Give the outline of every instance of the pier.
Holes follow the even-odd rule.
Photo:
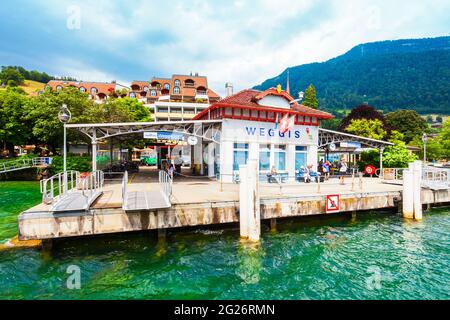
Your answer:
[[[160,203],[158,208],[151,208],[153,197],[147,198],[148,208],[135,208],[124,206],[124,179],[113,179],[109,182],[106,174],[101,193],[86,210],[69,210],[62,212],[55,212],[51,204],[42,203],[23,212],[19,217],[19,240],[51,239],[146,230],[161,230],[173,228],[227,224],[239,222],[240,195],[239,184],[224,183],[205,177],[190,176],[186,175],[175,178],[170,191],[170,207],[165,203]],[[309,183],[289,182],[277,184],[271,183],[259,183],[260,205],[261,220],[272,220],[281,218],[331,214],[327,209],[326,201],[328,195],[339,195],[339,213],[356,213],[361,211],[383,209],[401,210],[403,186],[376,178],[346,178],[344,185],[340,185],[338,179],[334,178],[322,183]],[[130,175],[126,184],[128,194],[144,193],[148,194],[165,192],[157,170],[143,167],[139,173]],[[428,188],[421,188],[421,205],[431,206],[450,202],[450,189],[433,190]]]

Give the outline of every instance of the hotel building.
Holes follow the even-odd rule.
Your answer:
[[[174,75],[170,78],[158,78],[154,77],[151,81],[132,81],[129,97],[136,98],[150,108],[154,116],[155,121],[163,121],[190,120],[197,114],[209,107],[209,105],[220,100],[220,96],[208,87],[207,77],[196,75]]]

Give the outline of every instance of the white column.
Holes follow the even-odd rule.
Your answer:
[[[380,148],[380,162],[379,164],[380,168],[380,172],[379,177],[382,178],[383,178],[384,175],[383,170],[383,156],[384,148]]]
[[[408,169],[403,171],[403,184],[402,201],[402,205],[403,217],[411,219],[414,218],[414,173],[412,170]]]
[[[295,180],[295,148],[296,146],[292,144],[289,144],[288,143],[286,153],[287,151],[286,158],[286,168],[288,172],[289,178],[289,180]]]
[[[208,177],[212,177],[211,178],[215,177],[215,168],[214,164],[215,156],[215,143],[209,143],[208,146],[207,150],[208,154],[207,158],[208,160]]]
[[[233,142],[229,141],[222,141],[221,144],[220,149],[221,147],[220,154],[220,169],[222,177],[222,181],[225,183],[232,183],[233,181]]]
[[[422,220],[422,211],[421,192],[422,170],[422,162],[420,161],[414,161],[414,165],[413,163],[414,169],[414,219],[417,220]]]
[[[312,164],[315,171],[317,171],[317,166],[318,160],[317,162],[318,150],[318,146],[315,146],[311,145],[307,147],[307,165],[310,164]]]
[[[94,128],[92,140],[92,170],[93,172],[97,170],[97,162],[96,164],[97,156],[97,144],[96,133],[96,129]]]
[[[240,237],[243,239],[248,239],[249,235],[248,216],[248,179],[247,175],[248,173],[248,169],[247,165],[239,165],[240,186],[239,190],[240,194],[240,215],[239,219],[240,223]]]
[[[249,159],[247,165],[240,166],[240,232],[241,238],[246,239],[247,237],[249,241],[259,241],[261,232],[260,217],[260,205],[258,185],[258,161],[255,159]]]

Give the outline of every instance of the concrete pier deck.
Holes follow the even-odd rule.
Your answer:
[[[25,211],[19,217],[19,239],[23,240],[46,239],[145,230],[239,222],[239,184],[225,184],[202,177],[179,177],[174,180],[173,186],[172,207],[164,209],[133,211],[125,212],[122,208],[122,192],[121,183],[117,181],[107,182],[101,195],[88,211],[52,213],[49,206],[42,204]],[[320,191],[316,183],[287,182],[280,185],[276,184],[260,183],[259,188],[261,199],[261,218],[265,219],[326,214],[325,202],[327,194],[340,194],[340,212],[348,212],[397,207],[401,201],[402,186],[384,183],[376,178],[363,178],[361,190],[356,178],[353,185],[351,178],[346,179],[345,184],[341,186],[337,178],[331,178],[330,180],[320,184]],[[144,172],[130,176],[128,188],[130,192],[147,190],[154,191],[158,186],[154,172]],[[435,191],[422,189],[422,204],[428,204],[450,202],[450,190]]]

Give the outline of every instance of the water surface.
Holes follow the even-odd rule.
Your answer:
[[[384,213],[365,213],[352,220],[347,214],[323,218],[304,218],[279,222],[277,232],[264,231],[260,246],[251,246],[240,244],[238,229],[215,230],[199,229],[185,232],[170,232],[166,242],[158,242],[154,233],[132,233],[58,241],[51,252],[32,250],[18,250],[0,251],[0,299],[450,299],[450,212],[447,207],[426,212],[423,222],[407,221],[396,215]],[[17,213],[39,201],[38,183],[0,183],[0,242],[17,233]],[[66,287],[67,267],[77,265],[81,271],[81,290],[71,290]]]

